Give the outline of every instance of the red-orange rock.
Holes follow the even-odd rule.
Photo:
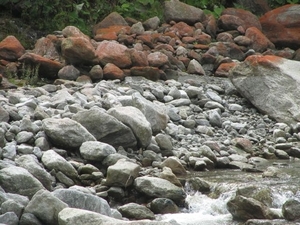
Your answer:
[[[261,31],[255,27],[251,27],[246,30],[245,37],[249,38],[251,40],[251,44],[248,46],[253,49],[257,52],[262,52],[266,50],[268,48],[274,48],[274,45]]]
[[[286,5],[273,10],[267,13],[260,18],[260,22],[264,33],[269,39],[272,42],[277,46],[282,47],[289,47],[295,50],[299,48],[300,46],[300,3],[295,5]]]
[[[132,65],[135,66],[144,67],[142,66],[147,66],[149,65],[147,57],[147,54],[143,51],[138,51],[134,49],[131,50],[131,55]]]
[[[97,64],[98,61],[97,58],[94,47],[90,41],[85,38],[79,37],[70,37],[63,39],[63,40],[61,44],[61,49],[62,55],[65,59],[67,63],[74,64]]]
[[[152,52],[154,53],[150,53],[147,57],[148,61],[150,66],[155,67],[161,67],[168,64],[169,60],[168,62],[168,56],[160,52]]]
[[[108,63],[112,63],[118,67],[121,68],[127,68],[131,66],[132,64],[130,53],[125,45],[122,45],[118,43],[110,41],[101,41],[96,50],[96,53],[100,62],[102,65],[106,65]]]
[[[103,71],[103,75],[105,79],[109,79],[111,80],[118,79],[123,80],[125,77],[124,72],[118,67],[112,63],[108,63],[104,66]]]
[[[52,35],[48,35],[47,37],[43,37],[39,39],[38,39],[32,52],[34,53],[53,60],[59,60],[60,58],[60,56],[57,50],[57,48],[56,43],[57,45],[59,41],[58,41],[56,36]]]
[[[215,76],[220,77],[228,77],[229,73],[229,70],[234,67],[239,63],[235,62],[230,62],[228,63],[221,63],[215,72]]]
[[[172,32],[176,33],[178,37],[179,36],[182,37],[193,36],[194,32],[194,28],[183,22],[178,22],[169,29]]]
[[[116,12],[112,12],[101,21],[97,24],[94,26],[93,31],[94,35],[95,35],[98,29],[101,28],[108,28],[108,27],[117,25],[124,26],[128,26],[128,24],[125,20],[120,14]]]
[[[49,59],[33,53],[25,53],[20,59],[19,57],[19,61],[24,63],[27,64],[34,65],[38,68],[38,72],[40,77],[45,77],[49,79],[56,79],[57,77],[58,72],[63,66],[60,62],[52,60]]]
[[[114,25],[106,28],[100,28],[95,31],[95,35],[94,38],[96,41],[111,40],[117,40],[119,34],[129,34],[130,28],[129,26],[118,25]]]
[[[163,73],[164,72],[160,70],[156,67],[147,66],[145,67],[132,67],[130,70],[131,77],[132,76],[141,76],[146,78],[150,80],[156,81],[156,80],[160,79]]]
[[[250,27],[255,27],[260,30],[262,30],[261,24],[260,24],[259,20],[256,15],[253,14],[249,11],[243,9],[235,8],[227,8],[223,10],[221,15],[229,15],[238,17],[239,19],[243,21],[243,25],[242,25],[245,30]]]
[[[2,59],[10,61],[15,61],[25,53],[25,50],[21,43],[18,40],[18,39],[13,36],[8,36],[0,42],[0,59]]]
[[[152,49],[153,47],[154,49],[154,46],[152,36],[151,34],[144,34],[137,36],[137,38],[135,39],[142,41],[142,43],[143,43],[148,46],[148,47]]]
[[[267,67],[273,67],[277,64],[278,64],[282,63],[284,59],[281,57],[280,57],[273,55],[264,55],[266,56],[260,55],[251,55],[245,59],[245,62],[250,63],[250,65],[255,66],[261,65]]]

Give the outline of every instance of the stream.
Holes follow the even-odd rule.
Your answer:
[[[265,165],[260,169],[265,169],[269,166],[280,168],[280,174],[278,178],[263,177],[261,173],[254,173],[244,172],[239,170],[227,169],[209,171],[193,173],[189,176],[198,176],[211,184],[211,192],[208,194],[201,194],[203,193],[193,191],[187,184],[185,188],[188,195],[186,199],[187,207],[181,210],[180,213],[174,214],[167,214],[158,216],[158,220],[171,222],[172,224],[189,225],[238,225],[243,223],[232,220],[232,216],[226,208],[226,204],[235,193],[238,188],[253,186],[257,188],[269,188],[272,198],[271,209],[275,211],[281,212],[281,208],[287,199],[295,199],[300,201],[300,175],[299,171],[300,167],[300,160],[281,160],[279,161],[269,161],[269,165]],[[287,220],[285,224],[300,224],[300,223],[288,223]]]

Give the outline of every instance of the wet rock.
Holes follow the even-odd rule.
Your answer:
[[[175,203],[180,204],[183,202],[186,196],[185,192],[180,188],[168,181],[164,179],[153,177],[139,177],[135,179],[134,184],[135,188],[140,192],[150,197],[163,197],[168,198],[174,201]]]
[[[237,195],[227,203],[227,208],[232,215],[234,219],[241,220],[245,221],[249,219],[273,219],[277,218],[275,216],[269,208],[260,202],[252,198],[247,198],[240,195]]]
[[[211,186],[208,182],[203,179],[199,177],[193,177],[195,178],[190,178],[188,181],[188,182],[191,186],[193,190],[198,191],[202,193],[208,193],[210,191],[211,187]]]
[[[177,213],[179,212],[179,208],[178,207],[171,199],[165,198],[155,198],[155,199],[151,201],[150,206],[151,211],[152,211],[156,214],[162,214]]]
[[[122,216],[127,218],[134,219],[152,219],[152,221],[155,217],[154,214],[151,210],[144,206],[134,203],[129,203],[122,206],[118,207],[118,210],[121,212]]]
[[[300,218],[298,213],[300,208],[300,202],[296,200],[292,199],[290,199],[285,202],[282,207],[282,212],[285,219],[290,221],[294,221]]]

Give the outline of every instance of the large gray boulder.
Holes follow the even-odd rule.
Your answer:
[[[68,205],[59,199],[57,198],[48,191],[44,190],[40,190],[34,195],[29,203],[26,207],[24,211],[26,213],[30,213],[32,214],[45,224],[49,225],[53,225],[58,224],[58,213],[63,209],[67,207],[68,207]]]
[[[82,209],[91,211],[103,214],[104,215],[111,216],[111,210],[109,205],[108,205],[107,201],[99,197],[94,195],[81,192],[76,190],[68,189],[58,189],[51,193],[59,199],[67,204],[68,204],[69,207],[74,208]]]
[[[155,134],[165,129],[169,120],[166,107],[154,103],[144,98],[140,93],[137,92],[133,94],[132,93],[133,105],[137,108],[144,114],[146,118],[150,123],[152,128],[152,132]]]
[[[107,112],[126,125],[131,128],[137,140],[140,147],[147,147],[150,143],[152,136],[152,132],[151,125],[147,120],[143,113],[138,109],[135,107],[130,106],[127,106],[123,107],[117,107],[109,109]]]
[[[44,187],[41,182],[25,169],[21,167],[13,166],[9,167],[7,167],[0,170],[0,185],[6,192],[10,193],[14,193],[22,195],[27,196],[30,198],[38,191],[42,189],[44,189]]]
[[[172,224],[168,222],[154,221],[145,220],[133,221],[126,221],[113,218],[108,216],[93,212],[85,210],[72,208],[64,208],[59,214],[58,225],[82,225],[84,220],[84,224],[95,225],[122,225],[126,224],[131,225],[170,225]]]
[[[288,124],[294,124],[300,121],[300,78],[299,74],[300,66],[300,62],[290,60],[275,56],[264,56],[254,55],[248,57],[245,61],[239,64],[230,71],[230,78],[232,82],[241,95],[248,99],[253,105],[263,113],[268,115],[279,122],[284,122]]]
[[[200,9],[193,6],[188,5],[179,1],[180,0],[173,0],[169,1],[165,1],[164,10],[164,16],[167,23],[171,21],[180,22],[184,22],[192,25],[196,23],[196,22],[200,22],[204,21],[205,17],[204,11]]]
[[[42,121],[43,125],[43,129],[53,145],[59,147],[61,147],[67,149],[78,149],[84,141],[96,141],[95,137],[91,134],[88,131],[88,130],[79,123],[71,119],[67,118],[59,119],[51,118],[47,118]]]
[[[173,184],[169,181],[161,178],[153,177],[139,177],[135,179],[134,184],[135,188],[140,192],[150,197],[158,198],[162,198],[162,197],[171,199],[172,200],[178,204],[182,204],[185,200],[186,194],[183,189]]]
[[[15,161],[17,165],[24,168],[29,171],[32,175],[40,181],[47,190],[51,191],[52,189],[52,178],[50,174],[43,168],[41,164],[39,164],[37,158],[33,155],[23,155],[18,158]]]
[[[131,185],[136,177],[138,177],[140,170],[140,166],[137,164],[125,159],[120,159],[113,165],[109,166],[107,170],[106,185],[110,186],[127,187]]]
[[[97,108],[95,108],[88,110],[79,112],[74,115],[72,119],[78,122],[83,126],[99,141],[107,143],[115,147],[123,146],[124,147],[132,147],[136,146],[136,139],[131,129],[118,120],[116,118]]]

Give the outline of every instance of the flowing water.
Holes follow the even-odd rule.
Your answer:
[[[283,161],[270,162],[270,164],[260,169],[264,169],[268,166],[273,166],[280,169],[280,174],[278,178],[263,178],[261,173],[251,173],[238,170],[218,170],[194,173],[190,175],[200,177],[211,184],[212,188],[211,192],[208,195],[192,191],[189,186],[186,186],[186,191],[188,194],[186,201],[188,206],[184,209],[181,209],[180,213],[163,215],[158,217],[158,220],[167,221],[171,222],[172,224],[189,225],[237,225],[241,223],[232,220],[231,215],[226,208],[226,204],[235,193],[238,188],[253,186],[256,188],[267,188],[271,191],[272,201],[270,209],[281,213],[281,208],[284,202],[289,199],[295,199],[300,201],[300,161]]]

